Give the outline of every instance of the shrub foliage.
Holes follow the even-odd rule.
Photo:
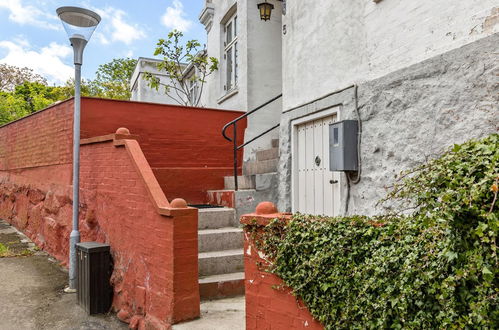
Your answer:
[[[275,273],[305,302],[314,317],[330,329],[405,328],[499,328],[497,236],[499,224],[499,205],[497,201],[499,174],[499,134],[494,134],[484,139],[456,145],[441,157],[401,175],[386,199],[399,202],[401,208],[414,207],[412,215],[394,214],[376,217],[357,216],[329,218],[297,214],[287,223],[276,220],[261,230],[249,225],[247,229],[254,235],[258,245],[272,261],[267,270]]]

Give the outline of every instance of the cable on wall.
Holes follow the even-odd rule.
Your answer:
[[[350,198],[350,193],[351,183],[358,184],[361,180],[362,167],[361,158],[361,147],[362,127],[362,123],[359,110],[358,101],[358,85],[356,84],[353,86],[354,90],[354,94],[355,112],[357,117],[358,127],[357,149],[358,165],[358,171],[354,172],[347,172],[345,173],[347,185],[347,195],[345,201],[345,215],[348,215],[349,206]]]

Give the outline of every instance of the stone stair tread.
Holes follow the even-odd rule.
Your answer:
[[[222,250],[218,251],[202,252],[198,254],[198,259],[204,259],[215,258],[219,257],[236,256],[243,255],[243,250],[241,247],[240,249]]]
[[[278,159],[272,159],[268,160],[263,160],[249,161],[244,163],[243,168],[243,173],[246,175],[251,175],[268,173],[277,171],[278,163]]]
[[[222,207],[218,208],[207,208],[198,210],[198,230],[215,229],[233,226],[235,221],[236,210],[232,208],[226,207]]]
[[[236,232],[234,233],[239,233],[243,232],[243,229],[242,228],[230,227],[221,227],[223,228],[209,229],[204,229],[198,230],[198,234],[201,235],[206,235],[224,233],[231,233]]]
[[[209,283],[222,282],[231,281],[244,280],[245,276],[245,272],[235,272],[237,273],[232,273],[216,275],[204,276],[199,278],[199,283],[202,284]]]
[[[256,159],[257,161],[261,161],[274,159],[278,159],[279,157],[279,148],[272,148],[268,149],[260,150],[255,153]]]
[[[251,176],[245,175],[242,175],[238,176],[238,189],[254,189],[256,185],[255,181],[255,177],[250,175]],[[225,176],[224,179],[224,188],[230,190],[235,188],[234,177],[235,176]]]

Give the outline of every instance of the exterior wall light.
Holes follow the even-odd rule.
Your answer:
[[[66,31],[74,52],[75,78],[74,112],[73,129],[73,190],[72,231],[70,235],[69,287],[64,290],[67,292],[76,292],[76,282],[77,278],[76,267],[77,259],[76,248],[76,244],[80,242],[79,223],[79,174],[80,152],[80,120],[81,68],[83,60],[83,52],[86,45],[90,39],[101,18],[97,13],[89,10],[77,7],[60,7],[56,11]]]
[[[265,0],[265,2],[261,3],[260,2],[257,6],[259,10],[260,14],[260,18],[265,21],[270,20],[271,16],[271,13],[274,8],[274,5],[270,3],[269,3]]]

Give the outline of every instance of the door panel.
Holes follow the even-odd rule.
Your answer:
[[[295,163],[297,167],[294,172],[296,185],[294,190],[295,206],[297,212],[310,214],[334,216],[338,214],[339,198],[339,183],[334,183],[334,180],[338,180],[339,174],[329,171],[329,124],[333,123],[336,117],[334,115],[328,117],[314,120],[297,126],[297,138],[295,143],[296,157]]]

